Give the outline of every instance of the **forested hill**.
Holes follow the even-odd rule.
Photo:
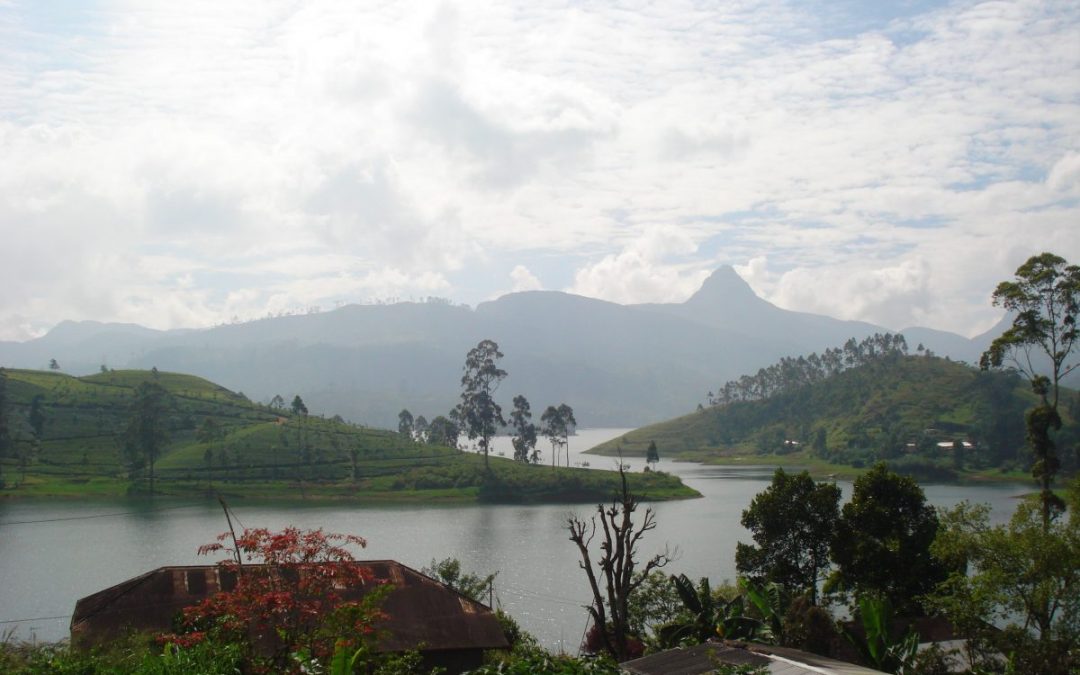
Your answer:
[[[195,376],[157,371],[109,371],[79,378],[52,371],[0,369],[0,496],[117,495],[148,492],[150,469],[144,438],[160,440],[153,467],[155,494],[188,496],[221,493],[236,496],[299,498],[335,498],[365,501],[591,501],[608,499],[619,477],[616,472],[532,466],[493,456],[489,472],[478,454],[418,441],[398,433],[364,427],[308,413],[302,399],[297,406],[255,404],[242,395]],[[671,475],[632,475],[635,489],[656,499],[697,496]]]
[[[727,454],[779,454],[801,452],[838,463],[861,465],[879,459],[894,459],[915,455],[952,460],[951,449],[940,448],[938,443],[969,442],[966,462],[989,466],[1012,464],[1021,469],[1026,461],[1024,411],[1036,402],[1025,380],[1012,373],[984,371],[934,356],[902,354],[894,350],[812,382],[799,383],[764,396],[746,396],[747,400],[724,400],[683,417],[640,428],[595,449],[604,454],[644,455],[650,441],[655,441],[663,457],[687,453],[699,457]],[[1072,448],[1077,438],[1077,393],[1069,391],[1066,398],[1065,427],[1059,439],[1059,448]]]

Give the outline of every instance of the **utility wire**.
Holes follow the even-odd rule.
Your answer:
[[[23,623],[28,622],[49,620],[64,619],[69,618],[73,615],[63,615],[61,616],[39,617],[22,619],[0,620],[0,624]]]
[[[31,524],[69,521],[133,515],[155,512],[192,508],[198,505],[183,505],[179,506],[164,507],[143,511],[127,511],[79,516],[73,516],[33,520],[15,521],[0,521],[0,526]]]

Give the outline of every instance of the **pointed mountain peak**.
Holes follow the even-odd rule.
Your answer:
[[[687,304],[710,304],[714,305],[720,303],[726,304],[743,303],[760,300],[748,283],[729,265],[724,265],[713,272],[704,282],[699,290],[687,300]]]

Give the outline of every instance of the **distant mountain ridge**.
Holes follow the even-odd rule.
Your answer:
[[[625,305],[554,291],[511,293],[472,309],[440,302],[381,305],[349,305],[323,313],[272,318],[205,329],[157,331],[132,324],[65,321],[41,338],[20,343],[0,342],[0,366],[44,368],[55,358],[66,373],[83,374],[97,371],[103,364],[113,368],[158,368],[203,376],[257,400],[300,394],[312,410],[378,426],[394,426],[401,408],[432,418],[456,404],[464,354],[481,339],[495,339],[506,356],[502,364],[509,374],[497,395],[506,410],[514,394],[525,394],[537,414],[550,404],[569,403],[582,426],[638,426],[689,412],[721,383],[786,357],[822,350],[887,329],[871,324],[781,309],[757,296],[731,266],[717,269],[686,302]],[[974,363],[1000,330],[972,339],[941,331],[914,327],[904,332],[912,349],[919,342],[940,355]]]

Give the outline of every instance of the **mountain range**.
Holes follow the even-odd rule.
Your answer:
[[[506,410],[515,394],[524,394],[532,404],[536,418],[546,406],[563,402],[573,406],[580,426],[639,426],[689,412],[724,382],[773,363],[781,357],[807,354],[888,330],[873,324],[781,309],[759,297],[730,266],[717,269],[694,295],[682,303],[624,305],[553,291],[511,293],[473,308],[443,302],[349,305],[323,313],[277,317],[210,328],[159,331],[132,324],[65,321],[40,338],[22,342],[0,342],[0,366],[44,369],[54,358],[66,373],[83,374],[109,368],[148,368],[199,375],[263,402],[278,394],[288,401],[298,393],[312,411],[376,426],[394,426],[401,408],[429,418],[445,413],[457,402],[465,353],[483,339],[495,339],[505,356],[500,365],[509,373],[496,396]],[[973,363],[1007,324],[1005,320],[989,332],[971,339],[952,333],[917,327],[901,331],[912,349],[920,343],[942,356]]]

